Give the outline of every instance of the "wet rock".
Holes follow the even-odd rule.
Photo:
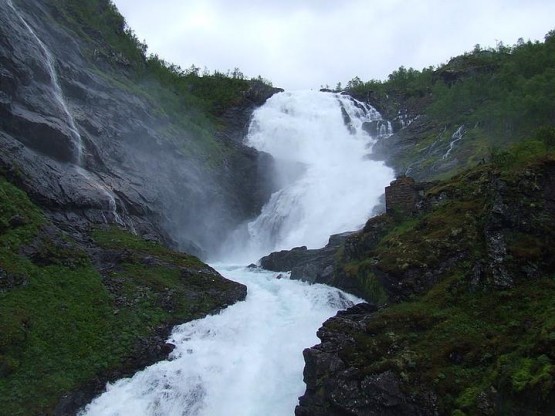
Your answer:
[[[257,213],[275,187],[271,179],[273,158],[242,145],[252,111],[279,90],[254,81],[237,103],[220,116],[217,138],[223,150],[224,160],[209,167],[183,148],[185,143],[202,144],[197,134],[177,126],[175,117],[152,110],[152,102],[131,90],[113,86],[125,81],[127,75],[122,69],[123,58],[64,27],[65,21],[59,21],[59,6],[47,2],[16,4],[18,10],[51,54],[55,73],[45,64],[46,52],[5,1],[0,14],[0,150],[0,168],[6,170],[16,167],[20,174],[19,186],[29,193],[34,202],[48,209],[51,218],[59,224],[73,221],[83,229],[92,224],[110,223],[120,225],[144,235],[155,235],[157,240],[171,242],[200,256],[214,250],[221,242],[221,235]],[[83,148],[80,162],[78,156],[79,141]],[[135,70],[127,61],[126,72]]]
[[[23,216],[19,214],[17,214],[13,216],[8,220],[10,227],[15,228],[22,226],[27,224],[27,219]]]
[[[272,253],[260,259],[260,265],[265,269],[275,271],[291,271],[291,279],[307,281],[313,283],[321,283],[330,284],[333,280],[333,274],[335,262],[335,255],[347,237],[353,233],[348,232],[331,236],[326,246],[320,249],[308,249],[304,246]]]

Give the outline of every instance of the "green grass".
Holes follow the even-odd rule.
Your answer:
[[[115,227],[93,230],[91,237],[101,250],[116,253],[114,265],[101,275],[93,266],[88,254],[68,237],[53,229],[41,212],[24,193],[0,177],[0,266],[3,278],[9,276],[16,285],[0,284],[0,414],[18,416],[50,414],[62,395],[99,376],[107,373],[133,358],[138,341],[153,334],[160,325],[172,325],[199,317],[222,306],[221,295],[231,287],[229,282],[221,279],[195,257],[172,251],[158,244],[144,240]]]

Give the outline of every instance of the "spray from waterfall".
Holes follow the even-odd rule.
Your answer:
[[[75,122],[73,115],[69,109],[62,89],[60,84],[55,65],[55,60],[53,55],[14,5],[12,0],[8,0],[7,3],[38,45],[44,58],[45,66],[49,75],[54,97],[66,119],[74,147],[74,162],[78,173],[89,182],[104,195],[107,201],[107,206],[113,222],[123,226],[125,223],[117,211],[117,207],[116,198],[113,192],[97,178],[92,175],[82,167],[84,150],[83,141]],[[104,219],[106,223],[110,222],[103,213]],[[133,232],[134,228],[130,221],[130,227]]]

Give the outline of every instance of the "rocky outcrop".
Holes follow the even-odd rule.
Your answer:
[[[385,188],[386,213],[392,213],[397,212],[403,214],[410,214],[417,211],[418,192],[417,192],[414,179],[406,176],[403,176],[398,178]]]
[[[501,169],[494,166],[480,167],[442,183],[429,184],[417,204],[417,214],[384,215],[370,219],[363,230],[348,237],[335,267],[335,281],[351,281],[367,300],[382,299],[383,306],[359,306],[326,321],[318,333],[321,343],[304,351],[306,392],[300,399],[296,412],[297,416],[338,415],[439,415],[462,414],[491,415],[550,414],[555,408],[552,379],[519,379],[526,370],[520,364],[552,372],[552,342],[544,331],[550,327],[544,311],[551,310],[555,287],[552,282],[555,234],[555,221],[553,182],[555,172],[553,159],[548,158],[520,168]],[[533,315],[534,325],[527,321]]]
[[[268,270],[275,271],[291,272],[291,278],[305,281],[313,283],[321,283],[334,285],[333,281],[335,264],[335,257],[338,250],[351,232],[347,232],[330,236],[328,244],[324,248],[318,249],[308,249],[304,246],[278,252],[274,252],[264,257],[259,260],[261,267]]]
[[[253,81],[250,88],[244,92],[239,102],[235,105],[224,112],[220,117],[224,122],[224,128],[217,133],[219,137],[241,144],[247,133],[249,127],[252,111],[258,107],[262,106],[268,98],[277,93],[285,91],[282,89],[273,87],[258,81]]]
[[[401,176],[385,188],[386,202],[386,215],[379,215],[368,220],[361,232],[348,232],[331,236],[327,245],[320,249],[308,249],[304,246],[272,253],[258,260],[262,268],[274,271],[291,271],[291,278],[307,281],[313,283],[321,283],[330,285],[370,300],[376,301],[369,292],[364,282],[351,276],[339,267],[339,263],[345,264],[364,257],[375,248],[381,240],[394,225],[396,217],[404,217],[414,215],[430,208],[431,203],[424,194],[436,184],[432,182],[415,182],[413,178]]]
[[[343,360],[338,352],[344,349],[353,348],[356,344],[353,337],[357,332],[364,331],[367,321],[372,319],[372,314],[379,309],[373,304],[360,304],[339,313],[325,322],[318,332],[321,343],[313,348],[305,349],[303,353],[305,359],[304,380],[307,385],[307,389],[304,395],[300,397],[299,404],[295,410],[295,416],[379,416],[383,415],[394,416],[417,416],[437,415],[434,395],[432,393],[416,395],[407,394],[402,387],[403,382],[395,372],[388,371],[378,374],[365,374],[358,369],[351,367]]]

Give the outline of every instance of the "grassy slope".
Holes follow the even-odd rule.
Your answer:
[[[90,257],[65,235],[53,230],[38,208],[31,203],[25,194],[1,178],[0,183],[0,267],[4,283],[9,277],[14,284],[0,286],[0,415],[25,415],[48,414],[63,394],[125,362],[130,358],[138,341],[153,334],[160,325],[193,319],[222,306],[221,292],[232,289],[231,285],[215,276],[195,257],[173,252],[159,245],[144,241],[116,228],[97,229],[92,232],[92,247],[105,253],[116,253],[110,267],[102,275],[94,268]],[[45,226],[51,231],[44,235]]]

